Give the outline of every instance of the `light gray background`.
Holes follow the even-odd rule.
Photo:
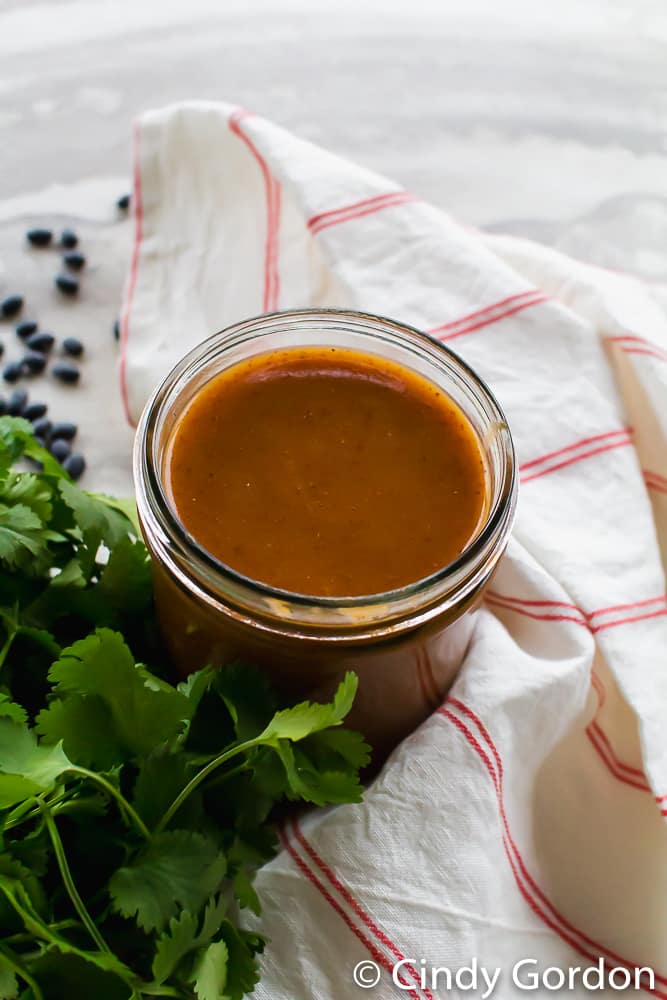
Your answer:
[[[532,237],[602,265],[632,271],[650,279],[667,281],[667,7],[662,0],[457,0],[113,0],[0,0],[0,294],[23,290],[30,313],[61,334],[80,332],[88,347],[80,390],[56,388],[48,377],[35,384],[32,395],[51,399],[55,417],[74,416],[82,421],[81,446],[91,460],[86,486],[128,492],[131,434],[122,421],[115,370],[117,359],[110,328],[116,314],[131,241],[131,221],[118,221],[113,202],[129,185],[131,120],[142,110],[183,98],[218,98],[237,102],[398,181],[471,225]],[[57,255],[26,251],[21,241],[27,223],[76,223],[91,261],[79,304],[62,303],[51,287]],[[5,323],[0,335],[11,357],[15,338]]]

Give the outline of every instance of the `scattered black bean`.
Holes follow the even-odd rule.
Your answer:
[[[78,357],[82,355],[84,348],[82,343],[78,338],[72,337],[68,337],[63,340],[62,346],[65,353],[73,357]]]
[[[47,404],[38,402],[36,403],[29,403],[25,408],[23,415],[26,419],[34,423],[45,415],[48,409]]]
[[[66,362],[60,362],[53,365],[51,370],[54,376],[61,381],[70,384],[78,383],[80,376],[80,372],[78,368]]]
[[[4,397],[0,397],[0,416],[4,415],[6,412],[7,405],[5,400]]]
[[[35,435],[43,439],[47,439],[49,437],[51,430],[51,421],[45,417],[41,417],[40,419],[34,420],[33,427]]]
[[[0,304],[0,313],[3,318],[10,318],[20,312],[23,306],[24,302],[23,298],[19,295],[13,295],[4,299]]]
[[[79,479],[85,470],[86,464],[83,455],[76,453],[69,456],[64,462],[64,469],[71,477],[75,481]]]
[[[66,229],[61,232],[60,241],[61,246],[67,249],[74,249],[78,244],[78,236],[72,229]]]
[[[84,255],[78,251],[69,251],[64,254],[63,259],[66,266],[73,270],[78,271],[82,269],[86,263],[86,259]]]
[[[45,369],[47,359],[43,353],[38,351],[30,351],[25,354],[21,360],[21,364],[25,373],[33,375],[41,373]]]
[[[44,228],[33,228],[26,233],[27,239],[31,245],[38,247],[46,247],[51,243],[53,234],[52,230]]]
[[[21,339],[25,339],[30,336],[38,330],[38,322],[31,320],[23,320],[16,325],[16,333]]]
[[[116,203],[119,210],[125,212],[129,209],[130,204],[131,200],[131,196],[128,192],[118,198]]]
[[[19,379],[23,373],[22,367],[19,362],[12,362],[5,367],[3,371],[3,378],[6,382],[13,383]]]
[[[51,454],[61,463],[71,454],[71,447],[70,442],[62,438],[57,438],[59,439],[52,440],[49,447]]]
[[[118,341],[120,340],[120,320],[116,319],[113,326],[113,335],[115,340]]]
[[[26,346],[32,351],[36,351],[44,353],[48,353],[53,346],[55,339],[53,334],[45,331],[41,331],[31,334],[26,340]]]
[[[76,436],[78,429],[76,424],[68,422],[57,422],[52,425],[50,433],[52,439],[60,438],[68,440],[72,440]]]
[[[71,296],[75,296],[79,290],[79,280],[70,275],[61,274],[56,276],[55,281],[56,286],[64,295]]]
[[[5,348],[4,349],[4,344],[0,342],[0,355],[1,357],[4,352]]]
[[[14,391],[9,398],[7,405],[7,412],[9,415],[16,416],[22,415],[28,400],[28,393],[24,390],[20,389]]]

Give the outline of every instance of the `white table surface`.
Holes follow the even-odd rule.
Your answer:
[[[84,486],[129,493],[131,435],[122,418],[116,372],[118,351],[111,335],[129,255],[132,222],[118,219],[114,199],[129,188],[131,120],[143,110],[183,98],[220,98],[240,103],[333,150],[388,175],[471,225],[532,237],[596,263],[633,272],[650,279],[667,280],[667,7],[663,0],[560,0],[556,5],[524,0],[365,0],[41,0],[0,0],[0,295],[20,290],[27,298],[26,313],[59,334],[79,334],[88,348],[79,389],[56,386],[48,376],[35,383],[30,395],[51,401],[53,417],[80,420],[80,446],[90,460]],[[27,226],[40,223],[76,226],[89,259],[79,303],[64,302],[52,288],[58,254],[26,250],[22,236]],[[17,353],[10,324],[0,324],[6,358]]]

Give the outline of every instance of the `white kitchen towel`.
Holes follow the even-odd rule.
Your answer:
[[[471,648],[451,695],[427,722],[398,748],[360,805],[316,812],[285,826],[282,853],[259,874],[258,887],[265,908],[260,928],[270,937],[257,996],[261,1000],[349,1000],[362,996],[422,1000],[451,996],[521,997],[535,983],[532,995],[550,996],[562,970],[586,969],[603,960],[608,985],[595,994],[613,996],[628,975],[656,997],[667,998],[667,610],[664,557],[667,550],[667,321],[660,289],[580,263],[530,242],[474,232],[390,181],[329,154],[253,114],[222,104],[196,101],[145,115],[137,126],[135,193],[136,239],[122,321],[122,390],[129,417],[135,420],[154,385],[185,352],[210,333],[263,310],[328,305],[378,312],[426,330],[452,347],[485,378],[509,417],[520,461],[521,489],[514,537],[478,620]],[[585,998],[598,980],[574,971],[561,992]],[[481,969],[498,978],[489,993]]]

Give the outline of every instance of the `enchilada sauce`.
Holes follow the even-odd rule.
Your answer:
[[[436,384],[386,359],[346,348],[284,348],[240,362],[212,378],[190,401],[174,426],[165,460],[165,485],[179,520],[200,546],[230,568],[264,584],[312,596],[347,597],[384,592],[421,580],[453,561],[473,538],[486,513],[485,465],[478,439],[465,414]]]

